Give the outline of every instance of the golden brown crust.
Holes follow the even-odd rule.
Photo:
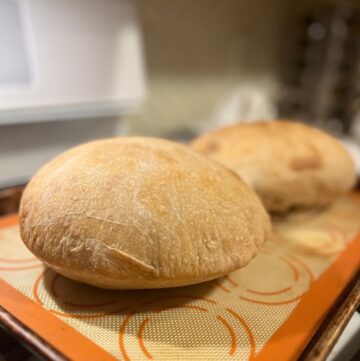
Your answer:
[[[241,176],[259,195],[267,209],[273,212],[285,212],[292,208],[304,208],[324,206],[328,204],[341,194],[349,190],[354,185],[356,177],[354,164],[350,156],[341,143],[329,135],[317,129],[300,123],[284,121],[272,121],[241,124],[219,129],[202,135],[190,144],[193,149],[227,166]]]
[[[20,221],[22,239],[30,250],[52,268],[71,278],[106,288],[144,288],[176,286],[200,282],[220,276],[245,265],[255,255],[270,231],[269,218],[255,193],[237,176],[222,166],[199,155],[183,145],[163,140],[148,138],[116,138],[84,144],[61,155],[42,168],[34,177],[26,188],[21,202]]]

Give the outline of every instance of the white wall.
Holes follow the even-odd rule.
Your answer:
[[[117,115],[129,106],[139,104],[144,94],[144,80],[140,30],[133,2],[128,0],[1,0],[0,1],[17,1],[21,6],[22,15],[25,20],[25,34],[30,46],[30,57],[32,61],[32,83],[28,86],[0,87],[0,188],[27,181],[39,167],[56,155],[73,146],[93,139],[116,136],[123,133],[121,116]]]
[[[90,140],[115,136],[123,133],[121,120],[114,118],[105,118],[101,119],[88,119],[73,121],[63,121],[33,124],[21,124],[5,126],[0,126],[0,188],[26,182],[41,166],[58,154],[71,147]]]
[[[51,112],[51,118],[56,118],[55,110],[68,107],[78,116],[77,107],[86,112],[86,107],[89,103],[94,110],[98,104],[106,113],[106,108],[120,111],[124,107],[138,105],[144,94],[144,80],[140,31],[133,2],[129,0],[15,0],[19,4],[22,16],[29,61],[31,65],[31,81],[30,85],[14,86],[0,86],[0,122],[16,121],[20,117],[22,122],[44,118],[44,112]],[[38,109],[36,116],[30,114]],[[8,2],[13,0],[0,0]]]

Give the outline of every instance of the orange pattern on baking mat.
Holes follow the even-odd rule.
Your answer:
[[[360,238],[353,239],[360,229],[360,197],[348,195],[323,212],[316,212],[313,217],[307,214],[290,219],[276,219],[272,238],[246,267],[219,279],[197,285],[168,289],[128,291],[113,291],[100,289],[72,281],[42,266],[40,262],[32,256],[20,240],[16,216],[0,219],[0,304],[69,358],[75,360],[91,359],[95,361],[113,359],[132,360],[261,360],[297,358],[319,323],[358,268],[360,261]]]
[[[18,220],[18,216],[14,215],[0,219],[0,227],[2,227],[0,234],[0,271],[23,271],[42,267],[42,263],[28,251],[26,247],[24,247],[21,240],[18,236],[19,231],[17,226]],[[11,244],[6,240],[11,239],[13,240]]]

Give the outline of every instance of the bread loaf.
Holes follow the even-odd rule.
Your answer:
[[[61,155],[43,167],[33,178],[26,188],[21,202],[20,217],[21,236],[27,247],[49,267],[70,278],[104,288],[154,288],[186,285],[213,279],[246,265],[264,242],[270,231],[270,222],[268,216],[256,194],[236,175],[221,165],[205,158],[185,146],[168,141],[150,138],[127,138],[123,137],[92,142],[74,148]]]
[[[200,136],[191,145],[193,149],[227,166],[239,175],[257,192],[266,208],[272,212],[285,212],[295,208],[306,208],[319,207],[327,205],[340,195],[352,188],[356,179],[354,163],[346,150],[338,140],[322,131],[300,123],[285,121],[271,121],[240,124],[215,130]]]

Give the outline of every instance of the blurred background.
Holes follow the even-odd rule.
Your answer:
[[[299,1],[277,0],[79,0],[0,0],[0,194],[3,210],[15,212],[22,188],[8,188],[26,183],[38,168],[59,153],[75,145],[92,139],[124,135],[158,136],[185,142],[205,131],[237,122],[277,118],[297,119],[329,131],[341,139],[355,157],[360,174],[360,2],[356,0],[308,0]],[[17,349],[5,347],[10,353]],[[7,342],[0,334],[0,341]]]
[[[273,0],[269,1],[209,0],[43,0],[0,0],[0,188],[25,183],[41,165],[65,149],[90,139],[122,135],[151,135],[186,141],[204,131],[236,122],[278,117],[302,120],[332,132],[345,140],[354,154],[359,152],[357,145],[360,139],[360,3],[356,1],[333,0],[301,1]]]

